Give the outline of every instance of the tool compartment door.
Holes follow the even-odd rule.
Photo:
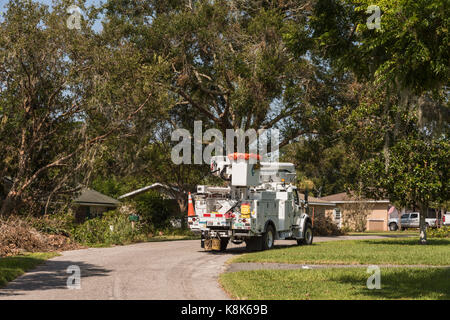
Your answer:
[[[279,204],[278,209],[279,231],[286,230],[290,229],[294,219],[294,212],[293,201],[291,193],[287,192],[277,192],[277,197]]]

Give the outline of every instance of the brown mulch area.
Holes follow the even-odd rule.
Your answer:
[[[68,237],[61,235],[52,235],[42,233],[31,227],[25,222],[17,218],[11,218],[4,220],[0,220],[0,256],[11,256],[25,253],[26,252],[41,252],[60,251],[80,249],[82,246],[74,242]]]

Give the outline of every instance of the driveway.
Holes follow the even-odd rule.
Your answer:
[[[0,299],[77,299],[85,299],[89,300],[102,299],[171,299],[175,300],[218,299],[229,299],[217,282],[219,274],[225,270],[225,262],[234,255],[245,253],[245,246],[230,244],[229,249],[223,253],[217,253],[205,252],[201,249],[199,240],[187,240],[185,241],[152,242],[106,248],[94,248],[63,252],[61,256],[50,259],[34,270],[18,278],[0,290]],[[68,277],[72,275],[66,272],[69,266],[79,266],[81,273],[81,289],[68,289],[66,284]],[[387,238],[391,236],[344,236],[340,237],[315,237],[314,242],[342,240]],[[276,241],[276,246],[296,245],[295,241]]]

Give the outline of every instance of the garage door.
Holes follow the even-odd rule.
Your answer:
[[[368,226],[368,230],[371,231],[385,231],[386,229],[387,228],[384,220],[369,220]]]

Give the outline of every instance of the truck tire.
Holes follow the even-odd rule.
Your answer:
[[[311,223],[307,222],[305,226],[304,235],[302,239],[297,239],[297,244],[300,245],[311,245],[313,241],[313,231]]]
[[[263,235],[262,239],[263,243],[263,250],[269,250],[273,248],[274,247],[275,235],[275,231],[272,225],[268,225],[266,231]]]
[[[393,222],[394,223],[390,223],[389,226],[390,231],[397,231],[398,229],[398,228],[397,224]]]

